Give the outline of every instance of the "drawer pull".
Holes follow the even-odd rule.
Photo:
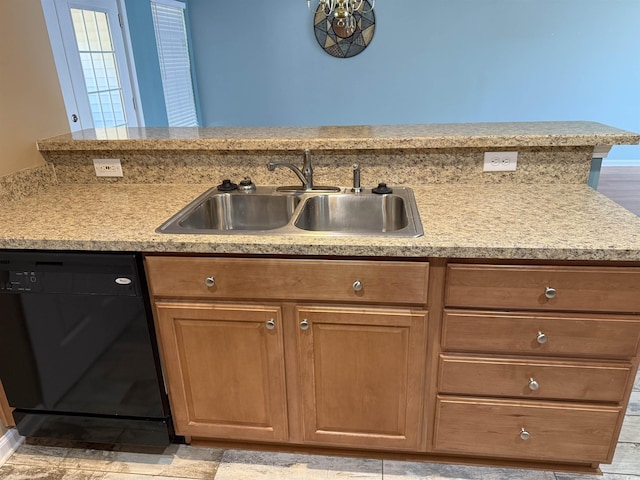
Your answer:
[[[211,287],[215,286],[215,277],[211,276],[209,277],[207,277],[204,282],[207,287]]]
[[[528,386],[529,386],[530,390],[534,391],[539,389],[539,384],[534,378],[530,378]]]
[[[266,328],[269,330],[274,330],[276,325],[274,319],[271,319],[266,322]]]
[[[543,344],[547,343],[548,339],[547,335],[542,332],[539,331],[537,335],[536,339],[539,344]]]
[[[547,299],[551,299],[555,298],[557,293],[555,288],[550,287],[546,287],[545,290],[545,296]]]
[[[525,441],[530,439],[530,434],[528,431],[527,432],[523,426],[521,429],[520,436],[520,438]]]
[[[300,323],[300,325],[299,325],[301,330],[307,330],[309,327],[309,323],[307,319],[303,319]]]
[[[357,281],[354,281],[352,286],[354,291],[357,292],[359,292],[363,290],[363,285],[361,281],[359,280],[355,280]]]

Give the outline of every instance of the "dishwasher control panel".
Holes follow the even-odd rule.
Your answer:
[[[0,271],[0,291],[11,292],[28,292],[39,291],[38,273],[34,271]]]

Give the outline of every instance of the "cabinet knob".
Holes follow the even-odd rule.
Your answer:
[[[357,281],[354,281],[352,286],[354,291],[358,292],[363,290],[363,285],[361,281],[359,280],[355,280]]]
[[[527,441],[525,440],[529,440],[531,435],[530,434],[528,431],[526,431],[524,427],[521,428],[520,437],[521,439]]]
[[[274,330],[276,325],[274,319],[271,319],[266,322],[266,328],[269,330]]]
[[[550,287],[546,287],[545,290],[545,296],[547,299],[551,299],[555,298],[557,293],[555,288]]]
[[[309,327],[309,323],[307,319],[303,319],[300,323],[300,325],[299,325],[301,330],[307,330]]]
[[[209,277],[207,277],[204,282],[207,287],[211,287],[215,286],[215,277],[211,276]]]
[[[542,332],[538,332],[536,339],[539,344],[545,344],[548,340],[548,339],[547,335]]]
[[[532,391],[538,390],[540,385],[539,384],[534,378],[530,378],[528,386]]]

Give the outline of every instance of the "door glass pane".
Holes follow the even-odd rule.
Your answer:
[[[124,112],[123,97],[108,20],[107,14],[103,12],[71,8],[71,15],[89,101],[95,128],[126,126],[127,122]]]

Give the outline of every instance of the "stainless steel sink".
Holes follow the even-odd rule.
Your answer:
[[[372,193],[368,188],[359,193],[353,193],[345,187],[334,193],[311,191],[281,192],[277,187],[258,187],[255,191],[223,193],[212,188],[201,195],[161,225],[156,231],[163,233],[210,234],[258,234],[281,235],[417,237],[424,234],[412,191],[404,187],[395,187],[393,193],[380,195]]]
[[[307,199],[294,223],[295,226],[304,230],[313,231],[348,233],[383,233],[397,231],[407,227],[409,220],[404,199],[396,194],[381,195],[373,194],[354,194],[350,195],[319,195]]]
[[[165,233],[217,233],[230,232],[246,233],[252,231],[274,230],[287,225],[301,199],[296,195],[278,193],[270,189],[246,193],[224,193],[211,189],[203,194],[160,227],[158,231]]]

